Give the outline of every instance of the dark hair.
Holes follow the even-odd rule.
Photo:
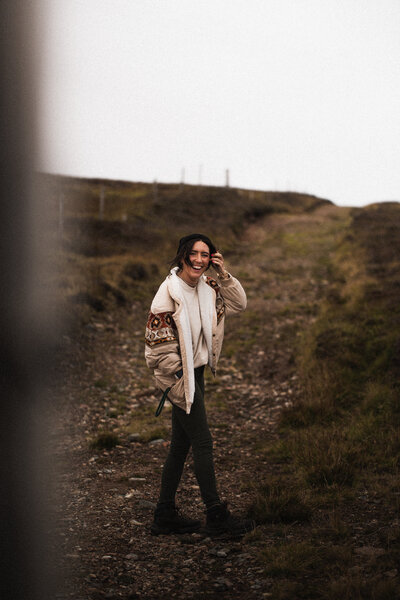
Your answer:
[[[192,238],[179,244],[179,247],[176,255],[173,260],[169,263],[170,269],[177,266],[179,269],[183,269],[183,262],[190,266],[190,252],[192,251],[194,244],[198,241],[202,241],[207,244],[211,258],[211,254],[216,252],[215,248],[211,241],[208,243],[201,239]],[[206,270],[211,266],[211,260],[209,264]]]

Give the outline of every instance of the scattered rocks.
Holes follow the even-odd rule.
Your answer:
[[[385,550],[382,548],[378,548],[370,546],[362,546],[364,547],[355,548],[354,552],[358,555],[373,559],[384,554],[385,554]]]

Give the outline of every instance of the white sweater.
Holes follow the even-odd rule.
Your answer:
[[[193,287],[189,285],[181,278],[179,278],[182,293],[186,306],[190,324],[192,342],[193,354],[194,368],[202,366],[208,363],[209,354],[207,344],[203,332],[198,293],[197,286]]]

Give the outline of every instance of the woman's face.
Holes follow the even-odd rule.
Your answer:
[[[193,246],[189,254],[189,260],[191,264],[190,266],[185,262],[183,262],[183,266],[180,275],[183,280],[190,285],[196,285],[202,275],[208,267],[210,262],[210,251],[208,245],[201,241],[196,241]]]

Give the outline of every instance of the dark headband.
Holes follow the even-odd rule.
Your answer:
[[[184,237],[180,239],[177,253],[178,255],[183,245],[192,240],[198,240],[202,241],[207,244],[210,250],[210,254],[213,254],[217,252],[216,248],[209,238],[206,236],[202,234],[191,234],[189,235]]]

